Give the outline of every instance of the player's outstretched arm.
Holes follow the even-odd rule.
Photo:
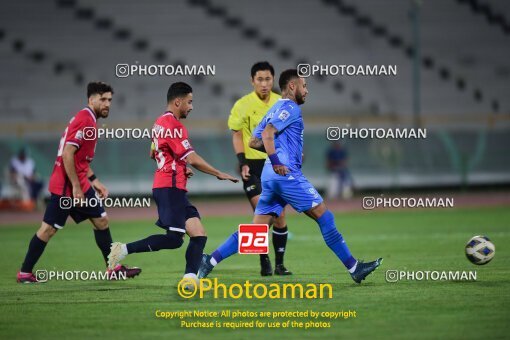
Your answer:
[[[74,155],[78,148],[75,146],[70,144],[66,144],[63,150],[62,157],[65,171],[71,183],[73,191],[73,198],[83,199],[84,195],[80,185],[79,179],[77,175],[75,164]]]
[[[186,161],[192,166],[198,170],[205,173],[216,177],[220,180],[229,180],[236,183],[240,180],[226,173],[224,173],[218,170],[205,161],[204,159],[195,152],[191,152],[186,158]]]
[[[268,156],[271,161],[274,171],[281,176],[285,176],[289,171],[287,167],[279,160],[276,150],[274,141],[274,137],[278,130],[269,122],[262,132],[262,140],[264,147],[267,152]]]

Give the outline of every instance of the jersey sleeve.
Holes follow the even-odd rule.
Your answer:
[[[279,132],[283,131],[287,127],[299,119],[300,115],[300,111],[299,107],[292,108],[285,104],[282,108],[275,112],[273,116],[266,122],[272,124],[277,130]]]
[[[95,123],[91,120],[83,117],[77,116],[70,123],[68,127],[67,135],[65,144],[73,145],[79,148],[83,145],[84,141],[92,139],[91,137],[97,134]]]
[[[252,136],[259,139],[262,139],[262,133],[265,128],[267,125],[268,119],[266,115],[260,122],[257,126],[252,133]]]
[[[242,108],[242,103],[238,100],[234,105],[231,110],[230,117],[229,115],[228,122],[228,126],[230,130],[238,131],[242,130],[243,127],[245,123],[245,116],[244,111]]]

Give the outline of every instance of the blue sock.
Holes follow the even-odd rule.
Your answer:
[[[324,239],[329,248],[334,252],[348,270],[352,268],[356,263],[356,259],[352,255],[343,238],[336,228],[334,218],[334,216],[328,209],[317,221]]]
[[[237,253],[238,249],[238,231],[237,231],[230,235],[228,239],[214,251],[211,255],[217,263],[218,263],[227,258]]]

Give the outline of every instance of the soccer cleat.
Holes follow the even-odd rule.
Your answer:
[[[32,273],[26,273],[18,272],[17,275],[17,282],[20,283],[38,283],[38,281],[34,274]]]
[[[288,275],[292,275],[292,271],[291,273],[283,264],[277,264],[275,268],[274,274],[277,275],[281,275],[283,276]]]
[[[365,263],[362,261],[358,261],[357,264],[356,270],[352,273],[350,274],[352,278],[355,282],[359,284],[362,281],[371,273],[380,266],[383,260],[384,259],[380,258],[376,260],[371,262]]]
[[[203,254],[202,257],[201,263],[198,272],[198,279],[206,278],[214,268],[214,266],[210,263],[211,255],[205,254]]]
[[[108,256],[108,267],[111,271],[112,270],[117,267],[117,266],[126,256],[126,255],[122,253],[122,243],[118,242],[113,242],[110,249],[110,253]]]
[[[130,268],[124,265],[123,265],[117,264],[114,269],[107,269],[108,276],[110,280],[116,280],[120,277],[119,273],[125,273],[125,277],[128,278],[133,278],[141,273],[142,269],[137,267]]]
[[[266,257],[260,257],[261,272],[261,276],[272,276],[273,272],[271,262],[268,256]]]
[[[196,274],[192,273],[187,273],[184,275],[182,280],[186,280],[187,284],[184,285],[184,290],[191,292],[194,292],[197,288],[199,284],[199,280]]]

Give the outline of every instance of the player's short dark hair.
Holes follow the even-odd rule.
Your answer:
[[[266,71],[266,70],[270,71],[271,74],[274,78],[274,69],[272,65],[269,62],[265,61],[261,61],[263,62],[258,62],[253,65],[251,69],[251,75],[252,79],[253,79],[257,72],[260,71]]]
[[[110,85],[103,82],[90,82],[87,86],[87,97],[89,98],[93,95],[97,94],[101,95],[108,92],[114,93],[113,89]]]
[[[177,82],[172,84],[171,84],[168,90],[167,95],[167,104],[171,101],[176,98],[183,97],[187,95],[192,92],[192,87],[186,83],[182,82]]]
[[[287,69],[280,74],[279,81],[279,86],[282,92],[285,88],[286,88],[289,82],[294,79],[299,77],[297,70],[298,69]]]

